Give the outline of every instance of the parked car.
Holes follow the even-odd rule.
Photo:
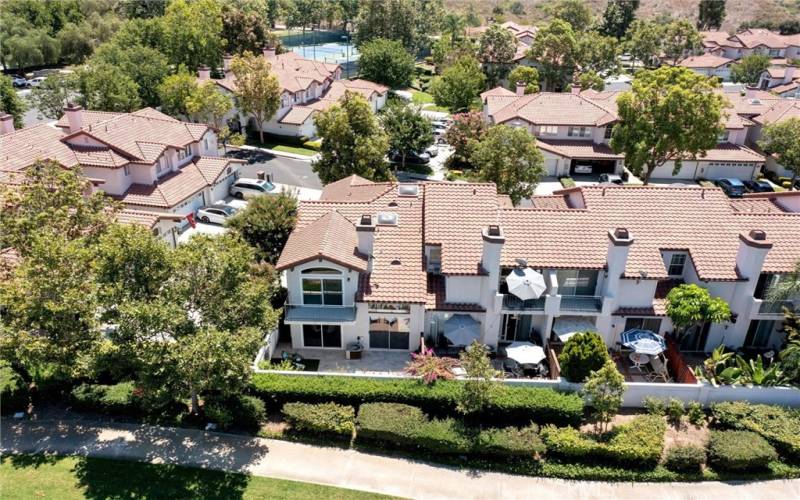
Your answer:
[[[252,178],[239,178],[231,185],[229,191],[231,195],[239,199],[251,198],[257,196],[270,194],[274,194],[276,190],[275,186],[271,183],[265,180]]]
[[[224,224],[227,219],[231,217],[237,212],[237,208],[227,205],[212,205],[201,207],[197,212],[197,219],[205,223]]]
[[[16,75],[12,76],[12,82],[14,87],[23,88],[27,86],[28,84],[28,80],[23,76],[19,75]]]
[[[734,178],[721,178],[716,181],[716,185],[722,189],[729,197],[734,198],[738,198],[742,197],[745,192],[745,186],[741,180]]]
[[[449,125],[443,122],[433,121],[432,124],[433,133],[436,134],[445,134],[449,127]]]
[[[623,179],[618,175],[613,174],[609,174],[603,173],[605,174],[600,174],[599,179],[599,183],[610,183],[619,185],[623,185],[624,183]]]
[[[418,153],[410,152],[406,154],[405,161],[406,164],[412,164],[425,165],[430,162],[430,156],[427,152]],[[390,152],[389,157],[390,161],[394,163],[402,163],[402,155],[397,152]]]
[[[424,151],[432,158],[438,156],[439,152],[437,145],[433,145],[428,148]]]
[[[745,181],[742,181],[748,191],[754,193],[771,192],[775,191],[770,183],[764,180],[749,180]]]
[[[36,77],[27,81],[27,85],[30,87],[38,87],[42,82],[46,80],[46,77]]]
[[[594,171],[592,165],[582,164],[577,164],[574,168],[574,173],[577,174],[590,174]]]

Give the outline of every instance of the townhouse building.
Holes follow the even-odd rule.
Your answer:
[[[800,256],[800,192],[771,193],[730,200],[717,188],[591,186],[561,190],[549,196],[533,196],[532,207],[516,207],[490,183],[375,183],[354,175],[326,186],[320,201],[299,203],[298,223],[276,264],[289,291],[284,322],[290,327],[292,348],[344,349],[357,341],[366,349],[410,351],[418,349],[423,338],[428,346],[443,343],[444,324],[455,314],[466,314],[479,324],[480,341],[491,346],[516,340],[529,340],[541,344],[553,341],[570,325],[598,331],[611,347],[625,329],[643,327],[664,334],[674,329],[665,313],[665,293],[680,283],[696,283],[729,302],[734,315],[729,323],[703,325],[684,336],[684,351],[709,351],[719,345],[776,348],[783,340],[781,305],[764,301],[770,287],[793,269]],[[520,266],[536,270],[544,276],[548,289],[537,299],[521,300],[508,292],[504,277]]]
[[[0,150],[3,156],[0,162],[0,182],[10,184],[20,182],[24,172],[38,160],[52,160],[67,168],[80,168],[94,189],[101,191],[121,202],[125,209],[120,216],[121,222],[140,223],[151,229],[172,245],[176,244],[178,234],[189,225],[189,218],[199,207],[225,199],[230,185],[236,178],[241,161],[218,156],[217,138],[215,132],[204,124],[182,122],[148,107],[132,113],[119,113],[87,111],[78,106],[65,107],[65,115],[53,126],[42,124],[14,131],[11,115],[0,116]]]
[[[709,77],[713,76],[718,78],[722,81],[730,81],[730,73],[731,67],[735,62],[735,60],[722,56],[711,53],[707,53],[702,55],[690,56],[680,61],[679,65],[690,69],[695,72]]]
[[[706,53],[713,54],[734,60],[753,54],[765,55],[774,59],[795,59],[800,58],[800,34],[792,35],[785,35],[765,29],[752,28],[732,34],[722,31],[710,31],[700,32],[703,48]]]
[[[613,152],[609,146],[613,126],[619,121],[616,102],[620,91],[582,91],[575,85],[570,93],[540,93],[524,95],[524,86],[518,86],[516,93],[500,87],[481,93],[484,119],[491,124],[503,124],[515,127],[526,127],[537,139],[537,143],[545,158],[546,175],[557,176],[609,173],[621,174],[624,167],[624,156]],[[656,169],[651,179],[687,179],[732,177],[751,179],[757,176],[764,161],[764,157],[746,145],[747,129],[753,124],[730,112],[725,124],[726,130],[720,137],[718,145],[701,157],[685,159],[679,171],[674,173],[675,165],[671,161]]]
[[[271,71],[276,77],[281,89],[281,98],[279,108],[273,117],[263,124],[263,131],[274,135],[312,138],[316,137],[316,128],[314,124],[314,115],[336,103],[348,91],[360,94],[369,102],[375,113],[386,104],[389,87],[363,79],[341,80],[342,69],[340,65],[306,59],[293,52],[277,54],[274,48],[264,48],[263,55],[270,64]],[[207,67],[200,67],[198,79],[200,83],[212,81],[218,85],[222,92],[233,98],[234,106],[224,120],[235,130],[256,129],[256,125],[249,116],[238,109],[234,93],[236,89],[236,78],[230,70],[231,55],[224,55],[223,60],[223,79],[211,79],[211,70]]]

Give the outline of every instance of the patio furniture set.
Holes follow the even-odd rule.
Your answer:
[[[643,374],[648,382],[662,381],[666,383],[672,381],[667,366],[667,358],[663,354],[666,350],[666,342],[664,338],[649,330],[633,329],[622,333],[618,345],[618,354],[630,362],[630,368]]]

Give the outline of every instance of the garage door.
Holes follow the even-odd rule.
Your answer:
[[[203,193],[199,192],[196,196],[190,199],[185,201],[175,209],[175,213],[185,216],[189,214],[196,214],[196,211],[204,205]],[[188,224],[188,220],[184,219],[180,222],[182,226]]]
[[[710,162],[705,170],[704,176],[709,179],[716,179],[730,177],[746,180],[752,179],[754,174],[755,164],[733,163],[724,163]]]
[[[221,179],[212,187],[211,194],[211,199],[207,201],[209,204],[213,204],[218,201],[223,200],[228,196],[229,192],[229,188],[232,183],[235,179],[235,173],[232,173]]]

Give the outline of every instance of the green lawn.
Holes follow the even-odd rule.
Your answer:
[[[0,462],[0,498],[9,499],[51,498],[56,499],[90,498],[95,499],[116,498],[162,498],[175,500],[188,498],[241,499],[245,498],[294,499],[366,499],[389,498],[375,494],[305,483],[168,465],[158,465],[118,460],[76,457],[61,457],[38,455],[22,455],[18,456],[4,456]]]
[[[405,89],[412,93],[412,102],[417,105],[422,106],[426,104],[432,104],[423,109],[430,111],[435,111],[449,113],[448,109],[444,107],[436,106],[432,95],[428,93],[413,89]]]
[[[265,137],[264,141],[260,142],[257,137],[249,137],[246,142],[248,145],[270,149],[278,151],[308,156],[316,155],[318,151],[298,145],[285,142],[272,137]]]

